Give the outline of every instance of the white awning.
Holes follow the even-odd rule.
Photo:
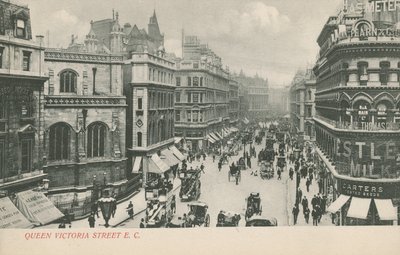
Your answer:
[[[361,219],[367,219],[367,217],[371,202],[371,198],[364,198],[352,197],[351,204],[350,202],[350,207],[347,213],[347,217],[349,217]]]
[[[149,160],[149,167],[148,171],[151,173],[163,174],[164,172],[168,171],[170,167],[162,161],[162,160],[157,154],[153,154]]]
[[[212,138],[216,141],[219,141],[221,139],[217,136],[216,135],[215,133],[211,133],[209,134],[211,138]]]
[[[180,162],[180,161],[177,157],[173,155],[172,151],[169,150],[169,149],[165,149],[161,151],[161,154],[166,158],[162,158],[166,164],[170,166],[171,167],[179,164]]]
[[[180,161],[185,160],[186,157],[174,146],[172,146],[168,148],[172,151],[172,152]]]
[[[210,143],[215,143],[216,141],[209,135],[207,135],[207,138]]]
[[[340,195],[327,209],[327,211],[334,213],[335,213],[340,210],[345,203],[350,199],[350,196],[342,195]]]
[[[142,161],[142,157],[140,156],[134,158],[134,162],[132,170],[132,173],[139,173],[140,166]]]
[[[397,220],[397,214],[396,209],[393,205],[391,199],[374,199],[375,204],[377,208],[378,213],[380,220]]]
[[[220,139],[223,139],[222,135],[220,133],[216,132],[213,133]]]
[[[174,143],[176,144],[180,142],[183,138],[181,137],[174,137]]]

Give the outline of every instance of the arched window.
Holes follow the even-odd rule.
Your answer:
[[[70,70],[65,70],[67,71],[63,71],[60,75],[60,93],[74,93],[76,92],[77,78],[77,74],[74,72]]]
[[[312,94],[311,90],[308,90],[308,100],[312,100]]]
[[[71,134],[70,136],[71,130],[70,128],[67,124],[63,123],[59,123],[50,127],[49,134],[49,159],[52,160],[65,160],[69,159],[70,149],[69,149]]]
[[[142,147],[142,132],[138,132],[137,135],[137,145],[138,147]]]
[[[105,156],[106,134],[106,127],[104,124],[100,123],[93,123],[95,124],[91,124],[88,128],[87,157],[91,158],[94,157],[103,157]]]

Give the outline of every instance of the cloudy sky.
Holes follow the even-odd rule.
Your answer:
[[[207,43],[223,60],[224,65],[228,65],[230,69],[239,72],[242,68],[246,74],[268,77],[271,86],[280,86],[289,84],[297,69],[313,64],[317,55],[318,47],[315,41],[329,15],[335,15],[343,0],[190,0],[12,0],[20,3],[27,4],[31,10],[33,33],[46,35],[46,31],[50,30],[50,47],[64,47],[68,45],[72,34],[78,35],[78,41],[82,41],[89,30],[90,20],[112,18],[112,8],[119,12],[121,25],[127,22],[147,29],[148,20],[155,7],[161,31],[165,34],[165,44],[167,51],[181,55],[181,32],[183,27],[186,35],[198,35],[202,41]]]

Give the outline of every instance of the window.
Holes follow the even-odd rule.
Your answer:
[[[193,103],[198,103],[199,101],[199,94],[197,93],[193,93]]]
[[[191,116],[191,112],[189,109],[187,112],[187,121],[190,122],[191,122],[191,118],[192,120]]]
[[[186,101],[189,103],[191,103],[191,94],[190,91],[187,95],[188,100]]]
[[[307,117],[312,117],[312,107],[310,106],[306,106],[307,108]]]
[[[203,103],[203,93],[200,93],[200,103]]]
[[[21,144],[21,168],[22,172],[30,172],[32,169],[33,161],[32,163],[33,157],[33,139],[28,139],[22,139]]]
[[[89,158],[96,157],[101,157],[105,156],[105,152],[106,132],[106,128],[104,124],[99,123],[95,123],[91,125],[90,125],[88,129],[88,134],[87,155]]]
[[[2,65],[3,63],[3,56],[4,48],[0,47],[0,69],[4,67]]]
[[[138,147],[142,147],[142,134],[143,133],[139,132],[137,134],[137,145]]]
[[[390,62],[381,62],[380,65],[380,74],[379,74],[381,85],[387,85],[389,78],[389,74]]]
[[[6,144],[4,140],[0,140],[0,178],[4,178],[5,176],[5,159],[6,148],[5,144]]]
[[[51,127],[49,133],[49,159],[52,160],[65,160],[69,158],[69,152],[70,132],[70,128],[65,124],[56,124]]]
[[[203,86],[203,77],[200,77],[200,86]]]
[[[23,38],[27,37],[25,36],[26,32],[25,25],[26,27],[26,22],[24,20],[20,19],[18,19],[16,23],[16,31],[17,37],[21,37]]]
[[[76,91],[77,80],[77,76],[75,72],[68,70],[67,71],[63,71],[60,75],[60,93],[75,93]]]
[[[203,122],[203,111],[200,111],[199,114],[199,122]]]
[[[181,77],[176,77],[176,86],[181,86]]]
[[[187,80],[188,86],[192,86],[192,82],[191,77],[187,77]]]
[[[368,77],[368,63],[366,62],[362,62],[358,63],[358,69],[360,85],[367,85]]]
[[[193,113],[193,122],[198,122],[198,112],[196,111],[194,112]]]
[[[152,70],[153,69],[149,68],[149,78],[148,78],[150,82],[152,79]]]
[[[199,78],[197,77],[193,77],[193,86],[199,86]]]
[[[23,67],[22,65],[23,71],[28,71],[30,70],[30,66],[31,52],[23,51]]]
[[[143,109],[143,105],[142,104],[143,98],[138,98],[138,109],[141,110]]]
[[[181,114],[179,110],[178,109],[175,113],[175,121],[179,122],[181,117]]]
[[[6,94],[0,94],[0,119],[6,119],[7,117],[7,111]]]
[[[194,69],[198,69],[199,67],[199,63],[194,63],[193,66]]]
[[[312,94],[311,90],[308,90],[308,99],[311,100],[312,100]]]

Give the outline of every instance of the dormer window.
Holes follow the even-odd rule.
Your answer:
[[[26,37],[26,32],[25,34],[26,28],[26,23],[25,21],[21,19],[17,19],[16,26],[16,33],[17,37],[24,38]]]

